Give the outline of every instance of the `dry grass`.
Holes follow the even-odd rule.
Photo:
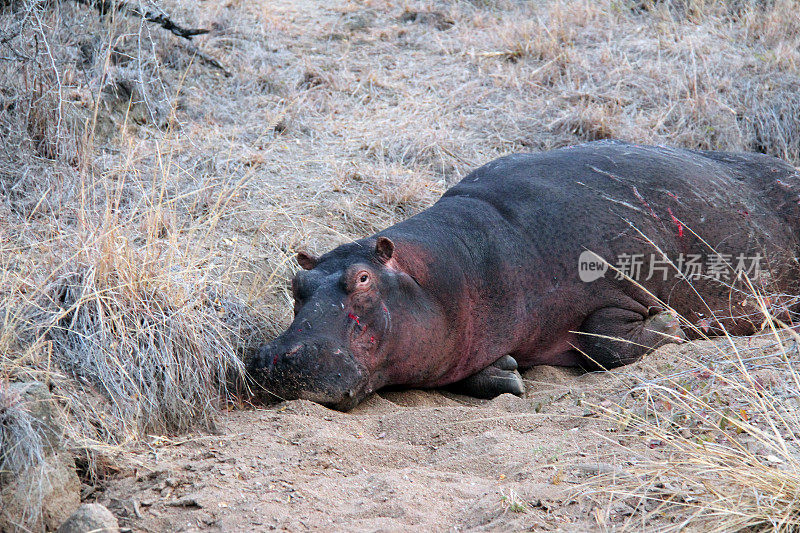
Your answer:
[[[215,245],[207,240],[224,203],[221,199],[203,216],[180,226],[173,206],[164,201],[135,206],[94,219],[88,206],[83,211],[85,218],[69,231],[57,231],[50,241],[37,243],[48,248],[49,271],[33,275],[23,269],[12,274],[17,289],[6,301],[0,371],[7,379],[53,382],[71,414],[68,445],[89,454],[89,469],[95,474],[95,453],[146,434],[182,432],[192,428],[213,428],[213,418],[219,407],[245,389],[243,360],[264,335],[259,329],[263,322],[233,291],[237,259],[220,260]]]
[[[238,336],[226,319],[236,320],[237,303],[215,294],[210,286],[187,279],[185,272],[172,272],[172,279],[164,279],[162,271],[153,272],[141,257],[115,249],[115,253],[91,263],[76,264],[44,290],[46,297],[36,310],[32,320],[37,324],[46,324],[45,338],[53,344],[53,362],[91,388],[102,391],[113,403],[110,418],[133,422],[126,434],[134,436],[148,432],[166,432],[183,431],[194,426],[209,427],[216,400],[226,397],[226,378],[229,373],[242,377],[243,367],[235,343]]]
[[[679,531],[688,526],[708,531],[796,531],[800,525],[800,410],[800,353],[796,329],[772,317],[769,298],[757,296],[763,319],[762,332],[750,338],[725,337],[692,342],[681,347],[679,371],[673,370],[626,390],[621,401],[594,406],[614,426],[620,437],[628,436],[658,451],[647,459],[626,449],[634,458],[592,479],[582,493],[596,499],[598,524],[619,523],[623,530],[657,527],[659,531]],[[672,523],[664,525],[664,517]]]
[[[13,2],[0,5],[0,248],[0,377],[52,381],[73,415],[72,446],[97,451],[149,432],[173,432],[211,424],[214,409],[238,390],[231,386],[250,348],[280,331],[292,317],[286,280],[296,267],[292,255],[301,248],[318,253],[378,230],[424,209],[449,185],[483,162],[512,151],[545,149],[607,137],[696,148],[763,151],[799,164],[800,13],[790,0],[555,1],[527,3],[497,2],[305,3],[281,7],[259,2],[216,4],[166,1],[163,7],[175,17],[212,31],[189,44],[131,17],[103,17],[74,3]],[[778,476],[795,464],[775,450],[764,452],[784,461],[775,464],[746,457],[733,444],[750,430],[768,446],[784,446],[773,429],[757,425],[756,417],[718,431],[730,436],[723,465],[737,459]],[[637,393],[693,413],[727,412],[710,395],[694,391],[698,401],[669,399],[678,386],[667,381]],[[738,408],[754,414],[759,405],[778,407],[748,387],[747,365],[728,364],[719,379],[749,403]],[[758,517],[784,497],[764,489],[740,495]],[[699,457],[723,453],[705,442],[678,451]],[[719,468],[732,489],[711,502],[725,509],[739,486]],[[226,76],[202,57],[218,59],[232,75]],[[688,446],[692,439],[659,439]]]
[[[23,472],[28,473],[19,489],[25,493],[25,498],[31,503],[19,520],[24,524],[37,522],[41,507],[41,500],[47,481],[47,474],[45,460],[45,444],[47,428],[43,427],[43,422],[30,415],[19,394],[9,388],[6,383],[0,381],[0,488],[4,487],[8,480]]]
[[[67,445],[88,458],[88,473],[98,475],[98,457],[113,446],[149,433],[179,432],[194,428],[212,429],[214,412],[245,389],[243,360],[262,336],[263,320],[235,294],[234,284],[241,280],[239,255],[222,256],[214,231],[234,208],[247,175],[197,178],[175,162],[175,128],[169,121],[185,70],[165,81],[159,74],[155,53],[165,42],[134,21],[89,20],[96,14],[70,4],[57,14],[42,3],[6,5],[2,20],[12,37],[3,44],[19,54],[23,75],[5,88],[6,102],[0,120],[6,130],[0,174],[4,228],[2,235],[2,334],[0,338],[0,377],[20,381],[35,379],[53,384],[70,414]],[[136,138],[136,128],[153,128],[155,143]],[[84,69],[82,82],[74,77],[75,55]],[[45,52],[33,45],[43,39],[51,44]],[[3,63],[8,72],[20,64]],[[82,22],[88,25],[81,32],[73,32]]]
[[[756,335],[736,338],[723,331],[724,336],[710,340],[704,327],[677,315],[685,331],[691,330],[700,340],[685,343],[679,348],[677,368],[664,368],[656,377],[646,380],[630,375],[639,384],[624,386],[617,402],[607,399],[589,407],[614,426],[608,429],[618,434],[620,445],[627,437],[656,451],[646,456],[622,445],[621,453],[628,458],[623,464],[604,465],[605,473],[592,478],[580,493],[595,501],[594,516],[599,525],[618,524],[622,530],[680,531],[687,527],[708,531],[796,531],[800,526],[800,346],[796,322],[797,296],[770,291],[769,285],[758,285],[745,278],[739,283],[724,285],[733,294],[746,297],[757,310],[740,316],[761,327]],[[726,319],[725,311],[710,312],[715,320]]]
[[[24,407],[21,396],[13,391],[4,384],[0,391],[0,442],[4,443],[0,448],[4,451],[0,459],[0,473],[15,473],[31,465],[36,465],[42,462],[44,458],[44,450],[41,429],[36,427],[42,422],[34,420]]]

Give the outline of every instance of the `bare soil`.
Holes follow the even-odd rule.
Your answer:
[[[524,374],[529,390],[524,399],[506,394],[488,402],[436,391],[384,391],[374,395],[350,413],[340,413],[301,399],[266,408],[234,410],[221,417],[219,435],[200,435],[175,438],[154,437],[132,453],[137,467],[126,476],[113,480],[99,499],[134,530],[171,531],[317,530],[378,531],[422,530],[434,531],[556,530],[561,531],[591,531],[626,522],[635,514],[635,505],[582,495],[587,477],[624,469],[627,465],[661,453],[659,443],[651,444],[598,414],[597,406],[620,402],[633,384],[677,364],[685,347],[669,346],[632,366],[601,374],[586,374],[570,369],[537,366]]]

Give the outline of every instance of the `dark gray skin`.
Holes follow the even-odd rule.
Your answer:
[[[696,151],[604,141],[541,153],[512,155],[495,160],[471,173],[428,209],[377,234],[337,248],[318,258],[302,253],[297,256],[302,269],[292,281],[296,316],[288,330],[262,349],[250,364],[251,376],[269,392],[282,399],[304,398],[347,411],[374,391],[386,386],[439,387],[451,385],[459,391],[487,398],[503,392],[524,392],[515,368],[546,364],[598,369],[629,364],[663,343],[701,335],[753,333],[764,318],[741,281],[722,283],[713,279],[686,280],[659,272],[647,281],[647,266],[637,285],[610,272],[590,283],[579,280],[578,257],[588,249],[615,265],[620,254],[665,254],[674,263],[681,254],[701,254],[704,266],[712,248],[718,253],[762,257],[760,285],[771,294],[797,295],[800,267],[796,258],[800,231],[800,177],[792,166],[766,155]],[[770,299],[781,318],[789,318],[785,298]],[[680,327],[667,307],[681,314],[686,320]]]

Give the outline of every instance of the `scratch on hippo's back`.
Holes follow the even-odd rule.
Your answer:
[[[611,197],[607,195],[603,195],[603,198],[611,202],[616,203],[633,210],[638,212],[642,212],[642,210],[635,206],[625,201],[616,199]]]

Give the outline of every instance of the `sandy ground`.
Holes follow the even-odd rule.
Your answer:
[[[374,395],[350,413],[340,413],[304,400],[285,402],[269,408],[235,410],[221,417],[218,435],[199,435],[170,439],[153,436],[148,445],[132,451],[137,467],[128,475],[112,480],[99,500],[113,510],[125,526],[144,531],[344,530],[349,531],[397,531],[401,530],[452,531],[535,530],[590,531],[624,523],[635,511],[630,505],[581,495],[584,481],[592,475],[618,469],[661,451],[597,414],[595,406],[616,404],[638,380],[670,366],[685,347],[669,346],[632,366],[602,374],[584,374],[570,369],[535,367],[524,374],[529,389],[524,399],[506,394],[487,402],[437,391],[385,391]]]

